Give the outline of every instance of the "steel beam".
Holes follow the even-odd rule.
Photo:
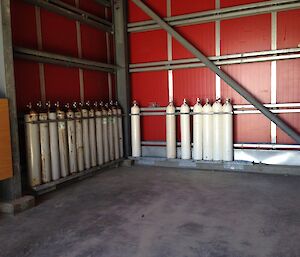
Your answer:
[[[117,68],[115,65],[104,63],[87,60],[82,59],[73,57],[56,54],[30,49],[18,47],[14,47],[14,57],[17,58],[25,59],[39,62],[44,63],[54,64],[69,67],[75,67],[85,69],[101,71],[113,73]]]
[[[95,2],[102,5],[106,7],[111,7],[111,2],[108,0],[95,0]]]
[[[296,150],[300,149],[300,145],[290,144],[279,144],[255,143],[235,143],[234,146],[234,148],[248,148],[267,149],[296,149]],[[166,141],[142,141],[142,146],[166,146]],[[176,144],[177,146],[181,146],[181,142],[177,142]]]
[[[249,4],[207,11],[181,15],[169,17],[163,19],[172,26],[183,26],[210,22],[231,19],[248,16],[269,13],[276,11],[284,11],[289,10],[296,9],[300,8],[300,4],[299,0],[275,0],[271,1],[267,1],[253,4]],[[134,32],[147,31],[152,30],[159,29],[159,27],[152,19],[147,21],[143,21],[128,24],[128,32]]]
[[[300,58],[300,48],[291,48],[291,49],[269,50],[271,51],[253,52],[227,55],[219,56],[212,56],[207,58],[212,61],[216,64],[214,65],[220,66],[234,64],[241,64],[259,62],[267,62],[280,60],[295,59]],[[205,67],[205,65],[196,58],[190,58],[186,59],[182,59],[169,61],[165,61],[144,63],[130,64],[129,66],[130,70],[129,71],[133,73],[134,72],[157,71],[158,70],[170,70],[201,67]]]
[[[89,25],[98,29],[106,31],[111,33],[113,32],[113,28],[111,23],[94,15],[58,0],[24,0],[25,2],[45,9],[49,11],[66,17],[80,22]]]
[[[131,156],[131,141],[130,118],[129,116],[130,112],[130,101],[131,93],[130,95],[129,72],[128,44],[127,39],[127,26],[126,28],[127,20],[127,0],[115,0],[113,8],[113,17],[115,28],[115,62],[118,67],[116,74],[117,90],[117,97],[125,115],[123,120],[124,150],[125,157]]]
[[[148,15],[157,22],[160,27],[169,33],[190,52],[205,64],[209,69],[215,73],[232,88],[254,106],[263,114],[270,120],[276,124],[280,128],[288,135],[298,143],[300,143],[300,135],[292,128],[276,115],[263,105],[253,96],[245,89],[238,83],[222,70],[220,69],[201,52],[162,19],[151,9],[145,4],[139,0],[131,0],[139,7]]]
[[[10,6],[10,0],[1,0],[0,3],[0,97],[9,99],[9,108],[10,126],[12,150],[13,166],[13,178],[4,181],[0,181],[0,200],[8,201],[16,199],[21,197],[21,183],[20,160],[19,146],[18,125],[16,101],[15,85],[14,74],[13,51],[12,46],[11,23]]]

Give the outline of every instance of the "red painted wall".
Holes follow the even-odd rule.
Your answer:
[[[220,21],[221,55],[258,51],[271,50],[271,14],[264,14],[248,17],[243,17],[230,20]],[[184,97],[193,105],[197,97],[203,99],[208,98],[213,101],[216,96],[216,76],[206,68],[173,70],[173,82],[174,100],[177,106],[181,105]],[[222,66],[222,69],[239,82],[255,96],[264,103],[271,103],[271,62],[247,64]],[[161,106],[166,106],[168,101],[168,72],[163,70],[158,72],[143,72],[131,74],[131,81],[132,99],[137,99],[141,106],[149,106],[150,102],[156,102]],[[167,35],[162,29],[149,32],[134,32],[129,34],[130,52],[130,63],[137,63],[163,61],[168,60],[167,43]],[[235,142],[270,143],[271,138],[270,131],[270,121],[260,114],[241,114],[234,117]],[[277,61],[277,103],[300,102],[300,60]],[[277,49],[297,47],[300,43],[300,10],[279,12],[277,18]],[[215,22],[210,23],[176,27],[176,30],[184,36],[204,53],[209,56],[215,56]],[[171,0],[171,12],[172,16],[211,10],[215,8],[215,0],[202,1],[180,0]],[[165,140],[165,123],[164,118],[148,117],[143,122],[144,131],[143,140]],[[223,99],[229,96],[234,104],[248,104],[245,100],[235,92],[225,83],[221,81],[221,95]],[[143,21],[151,19],[129,0],[129,22]],[[172,43],[172,60],[194,57],[173,38]],[[166,17],[167,13],[166,1],[148,0],[147,4],[161,16]],[[266,1],[264,0],[220,0],[221,8],[245,4],[249,4]],[[285,114],[280,116],[300,132],[300,114]],[[294,143],[284,133],[277,129],[277,143]],[[156,124],[154,130],[152,124]]]
[[[51,52],[75,57],[79,57],[77,41],[76,26],[76,22],[56,14],[47,11],[41,8],[41,25],[43,50]],[[63,102],[76,101],[80,101],[80,93],[79,70],[76,68],[70,68],[46,64],[48,65],[44,65],[45,81],[46,99],[53,102],[58,100]],[[25,3],[21,0],[11,0],[11,6],[12,22],[13,42],[14,46],[20,46],[34,49],[38,49],[35,7]],[[41,95],[38,63],[26,61],[15,59],[15,73],[17,102],[18,110],[23,112],[29,101],[35,102],[41,99]],[[98,30],[87,25],[80,24],[81,34],[82,57],[86,59],[102,62],[107,62],[107,50],[105,32]],[[108,101],[108,74],[96,71],[83,71],[84,90],[85,100],[101,100]],[[105,18],[105,9],[101,5],[97,4],[92,0],[79,0],[79,6],[81,9],[89,12],[102,18]],[[75,6],[75,0],[64,0],[64,2]],[[113,44],[110,51],[113,52]],[[112,35],[109,40],[113,41]]]

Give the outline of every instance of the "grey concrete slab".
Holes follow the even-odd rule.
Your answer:
[[[165,256],[237,257],[263,256],[274,257],[300,257],[300,177],[238,173],[189,170],[172,168],[134,166],[113,169],[62,189],[43,196],[37,206],[16,216],[0,218],[0,255],[5,257],[24,256],[50,257],[54,256],[69,257],[103,256],[108,257],[130,256],[143,257]]]

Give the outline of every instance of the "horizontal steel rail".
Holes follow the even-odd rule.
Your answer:
[[[235,143],[234,146],[234,148],[244,148],[263,149],[300,149],[300,145],[294,144],[278,144],[260,143]],[[166,142],[164,141],[142,141],[142,145],[145,146],[166,146]],[[177,142],[176,144],[177,146],[181,146],[181,142]],[[193,145],[193,143],[190,144]]]
[[[105,72],[114,73],[117,68],[117,66],[105,63],[97,62],[78,58],[57,54],[41,51],[18,47],[14,47],[14,57],[17,58],[29,60],[38,62],[43,63],[54,64],[69,67],[73,67],[91,70],[103,71]]]
[[[213,56],[207,58],[212,61],[219,66],[237,64],[239,64],[275,61],[291,59],[296,59],[300,58],[300,48],[289,48],[291,49],[269,50],[271,51],[252,52],[219,56]],[[205,67],[205,65],[196,58],[187,58],[189,59],[184,59],[168,61],[152,62],[146,63],[130,64],[130,69],[129,70],[131,73],[138,72],[154,71],[163,70],[171,70],[192,68]]]
[[[278,110],[274,109],[270,109],[271,112],[275,114],[294,113],[300,113],[300,109],[280,109]],[[167,115],[166,112],[162,112],[155,111],[151,112],[141,112],[140,114],[136,114],[136,115],[145,116],[165,116]],[[239,111],[235,111],[232,113],[236,115],[239,114],[260,114],[262,113],[258,110],[237,110]],[[180,111],[173,114],[177,116],[181,115]],[[198,112],[196,115],[206,115],[203,113],[199,114]],[[188,114],[193,115],[194,115],[193,111]],[[222,114],[226,114],[224,113],[219,113]],[[211,114],[213,114],[212,112]],[[173,115],[172,113],[171,115]]]
[[[58,0],[24,0],[24,2],[43,8],[49,11],[80,22],[91,26],[98,29],[103,30],[107,32],[113,33],[113,28],[112,23],[106,20],[101,18],[82,10]]]
[[[102,5],[106,7],[111,7],[111,2],[108,0],[94,0],[95,2]]]
[[[264,104],[264,106],[271,109],[286,108],[295,108],[300,107],[300,103],[279,103],[275,104]],[[166,111],[166,107],[143,107],[139,109],[143,112],[147,112],[152,111],[152,112],[161,111]],[[256,109],[253,105],[247,104],[243,105],[239,104],[233,105],[233,107],[234,110],[245,109]],[[181,107],[175,107],[179,112],[180,108]],[[191,106],[190,109],[193,110],[193,106]]]
[[[172,26],[183,26],[211,22],[218,20],[223,20],[255,15],[270,13],[276,11],[284,11],[289,10],[296,9],[300,8],[300,2],[296,0],[275,0],[271,1],[267,1],[259,3],[242,5],[233,7],[223,8],[220,9],[207,11],[188,14],[169,17],[163,19]],[[159,29],[159,27],[152,19],[147,21],[128,23],[128,32],[136,32],[154,30]]]

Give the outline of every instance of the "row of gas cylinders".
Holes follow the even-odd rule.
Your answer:
[[[122,111],[118,104],[113,102],[104,105],[103,102],[91,104],[87,101],[85,104],[79,103],[67,104],[62,108],[58,101],[53,107],[49,102],[44,106],[39,102],[35,108],[29,103],[29,112],[25,116],[27,160],[27,165],[30,185],[31,187],[57,180],[63,177],[95,167],[123,157]]]
[[[171,159],[177,157],[176,144],[176,114],[180,115],[181,147],[181,158],[187,160],[192,158],[195,160],[220,161],[233,161],[233,107],[228,98],[222,106],[221,99],[217,99],[212,106],[207,98],[205,105],[202,106],[199,98],[198,97],[196,103],[191,110],[185,98],[180,108],[180,114],[176,113],[176,109],[172,101],[166,108],[166,157]],[[140,157],[141,153],[140,109],[136,101],[134,101],[131,111],[132,154],[133,157]],[[192,125],[192,141],[191,138],[191,115],[193,120]],[[191,148],[191,140],[193,144]]]

